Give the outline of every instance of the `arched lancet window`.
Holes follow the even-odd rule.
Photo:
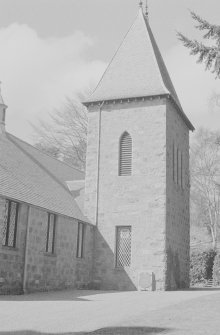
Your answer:
[[[173,141],[173,146],[172,159],[173,159],[172,162],[172,166],[173,172],[172,170],[173,174],[173,180],[175,183],[175,145]]]
[[[179,183],[179,150],[177,146],[176,162],[176,170],[177,176],[176,179],[178,185]]]
[[[120,144],[119,151],[120,149],[119,156],[119,176],[128,176],[132,174],[132,139],[129,133],[128,132],[124,132],[120,140]]]

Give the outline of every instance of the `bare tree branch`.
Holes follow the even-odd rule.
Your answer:
[[[218,231],[218,227],[220,227],[219,216],[220,218],[219,190],[216,184],[216,180],[220,175],[220,147],[218,139],[220,134],[216,132],[210,132],[201,128],[197,135],[192,146],[191,153],[191,179],[192,183],[191,191],[191,195],[193,210],[198,213],[198,218],[202,218],[203,224],[209,228],[211,233],[213,245],[214,249],[217,245]]]
[[[86,148],[87,140],[87,109],[78,101],[66,97],[66,103],[59,109],[55,109],[50,115],[50,120],[47,122],[40,119],[37,125],[31,124],[35,134],[34,137],[35,145],[41,149],[68,163],[73,165],[83,170],[85,169]]]

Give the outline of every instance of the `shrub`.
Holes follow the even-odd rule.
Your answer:
[[[216,251],[212,249],[201,252],[201,251],[194,252],[191,254],[190,271],[190,275],[191,283],[192,285],[201,283],[205,283],[207,280],[212,279],[213,272],[213,268],[214,260],[216,255]]]
[[[213,276],[214,284],[219,286],[220,284],[220,254],[219,254],[217,255],[216,256],[214,261],[213,272]]]

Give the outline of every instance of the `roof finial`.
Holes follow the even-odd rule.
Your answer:
[[[146,0],[145,14],[146,17],[148,18],[149,13],[148,8],[148,0]]]
[[[2,82],[0,80],[0,104],[4,105],[4,103],[1,93],[1,86]]]
[[[5,134],[5,123],[6,111],[7,107],[4,103],[1,93],[1,86],[0,89],[0,135]],[[0,83],[1,85],[1,81]]]

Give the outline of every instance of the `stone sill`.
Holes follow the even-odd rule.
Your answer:
[[[54,257],[56,258],[57,256],[55,253],[45,252],[44,251],[44,256],[51,257],[55,258]]]
[[[127,271],[131,269],[131,267],[114,267],[113,269],[117,271],[126,271],[127,269]]]
[[[2,245],[2,246],[0,250],[4,251],[8,250],[6,251],[17,252],[20,250],[16,247],[14,247]]]
[[[76,257],[76,260],[79,261],[85,261],[86,260],[85,257]]]
[[[177,193],[178,192],[182,192],[180,193],[184,194],[186,190],[187,192],[189,188],[185,186],[183,189],[179,184],[174,183],[174,187]]]

